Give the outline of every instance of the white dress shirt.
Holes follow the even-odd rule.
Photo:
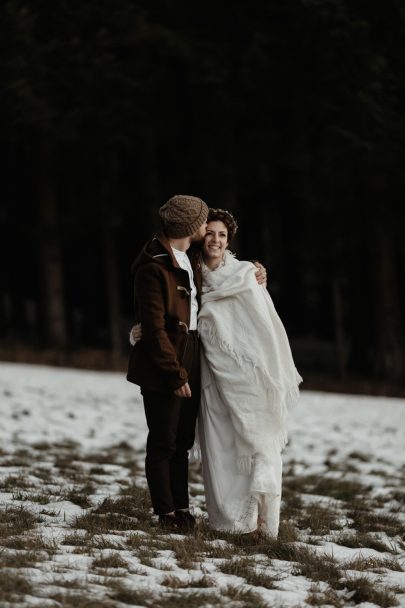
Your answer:
[[[193,272],[190,260],[186,252],[181,251],[176,249],[173,246],[172,249],[173,253],[180,267],[188,272],[189,276],[190,283],[191,289],[191,306],[190,323],[189,330],[196,330],[197,328],[198,300],[197,302],[197,290],[195,285],[194,280]]]

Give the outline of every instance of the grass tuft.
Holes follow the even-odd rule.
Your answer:
[[[0,553],[0,568],[24,568],[33,567],[39,562],[44,560],[44,556],[36,552],[31,550],[26,552],[21,551],[10,553],[6,553],[3,549]]]
[[[33,487],[33,484],[23,475],[9,475],[3,479],[0,483],[0,487],[6,491],[6,492],[11,490],[15,488],[22,489],[27,489]]]
[[[316,582],[324,581],[333,589],[340,589],[340,581],[342,577],[342,573],[336,561],[332,556],[324,555],[325,554],[319,555],[314,551],[305,547],[301,547],[296,549],[296,564],[293,573],[302,575]]]
[[[307,597],[305,601],[307,605],[314,606],[319,606],[323,608],[325,606],[332,606],[335,608],[345,608],[346,602],[336,590],[332,589],[327,589],[323,591],[320,590],[318,584],[313,584],[310,588]]]
[[[132,588],[125,585],[120,581],[113,580],[109,580],[108,583],[112,593],[110,595],[111,599],[130,605],[148,606],[156,606],[161,604],[157,604],[156,597],[151,591],[137,587],[138,588]]]
[[[389,514],[379,514],[361,507],[351,510],[347,513],[348,517],[354,521],[350,526],[363,533],[367,533],[371,531],[376,532],[385,532],[387,535],[392,537],[398,535],[401,537],[405,535],[405,525],[397,518],[393,515]]]
[[[387,570],[394,571],[403,572],[404,570],[403,566],[396,559],[359,556],[351,560],[344,562],[340,567],[345,570],[369,571],[381,573]]]
[[[0,508],[0,538],[4,538],[21,534],[35,527],[36,524],[42,521],[41,519],[34,515],[27,509],[21,506],[22,507],[12,507]]]
[[[232,603],[231,605],[240,606],[244,608],[267,608],[270,606],[262,598],[259,594],[250,589],[247,590],[242,588],[239,586],[229,586],[224,590],[222,591],[223,595],[230,599]]]
[[[395,549],[384,541],[371,534],[363,532],[362,533],[358,532],[354,534],[344,532],[333,539],[336,544],[351,548],[369,548],[381,552],[397,553]]]
[[[116,608],[116,603],[104,598],[99,598],[95,599],[91,597],[87,597],[81,592],[80,594],[71,592],[67,593],[58,593],[48,596],[48,598],[54,600],[57,604],[58,608]]]
[[[32,593],[32,585],[27,579],[17,574],[15,574],[9,571],[5,572],[0,570],[0,602],[12,602],[19,596]]]
[[[256,563],[252,558],[244,557],[245,558],[234,559],[230,561],[227,561],[217,568],[222,572],[231,575],[238,576],[244,579],[247,584],[257,587],[258,586],[269,589],[273,589],[277,588],[276,583],[281,578],[272,576],[262,570],[258,570],[258,567]]]
[[[136,519],[123,515],[111,512],[109,512],[101,516],[97,513],[93,511],[80,516],[76,516],[71,524],[73,528],[82,529],[86,530],[90,535],[101,534],[122,530],[130,530],[136,528]]]
[[[318,503],[314,503],[307,506],[304,513],[297,519],[301,528],[309,528],[314,535],[321,535],[329,533],[334,530],[340,529],[342,526],[338,523],[336,511],[330,507],[322,505]]]
[[[397,606],[398,602],[393,591],[387,587],[378,586],[366,576],[363,576],[354,578],[347,579],[344,586],[351,592],[353,592],[351,599],[357,604],[364,602],[368,602],[386,608],[393,606]]]
[[[119,568],[128,569],[128,565],[127,561],[122,558],[118,553],[110,553],[110,554],[103,556],[98,557],[93,560],[92,565],[95,568],[101,568],[105,569],[114,568]]]
[[[348,502],[352,502],[358,500],[359,498],[368,494],[372,488],[357,481],[343,478],[320,477],[315,475],[309,475],[305,476],[294,476],[288,477],[284,480],[284,484],[287,491],[299,493],[308,493],[321,496],[326,496]]]

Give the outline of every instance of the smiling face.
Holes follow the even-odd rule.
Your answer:
[[[216,268],[221,262],[228,244],[228,231],[226,225],[221,221],[212,221],[208,223],[203,245],[203,257],[206,264],[211,268]]]

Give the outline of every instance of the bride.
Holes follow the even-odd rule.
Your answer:
[[[202,302],[198,317],[198,326],[201,342],[201,407],[198,422],[198,433],[201,451],[207,510],[210,523],[214,529],[247,533],[260,530],[272,536],[278,536],[282,470],[281,451],[287,440],[287,413],[299,397],[298,385],[302,380],[294,365],[286,333],[266,288],[255,280],[255,266],[249,262],[237,260],[227,248],[237,229],[237,224],[230,213],[220,209],[211,209],[207,221],[207,229],[203,247],[203,279]]]

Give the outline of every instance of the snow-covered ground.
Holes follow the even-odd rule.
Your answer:
[[[121,606],[128,605],[119,594],[103,593],[103,577],[111,579],[111,572],[99,574],[91,562],[112,548],[78,552],[70,544],[61,544],[66,535],[79,532],[72,528],[73,517],[83,515],[109,497],[117,497],[125,484],[133,483],[144,488],[143,464],[146,430],[142,401],[138,387],[128,383],[122,374],[0,363],[0,508],[4,514],[11,506],[21,506],[43,517],[35,529],[43,536],[56,542],[57,549],[43,561],[23,570],[24,577],[29,579],[33,587],[24,595],[6,596],[11,605],[71,606],[56,598],[64,580],[74,575],[86,582],[87,588],[80,592],[100,596],[100,605]],[[352,530],[349,507],[345,510],[337,494],[318,491],[314,495],[305,487],[325,478],[358,483],[367,487],[367,499],[372,501],[378,516],[385,515],[405,524],[404,506],[405,458],[405,400],[304,392],[290,424],[290,442],[284,454],[286,478],[303,485],[300,494],[304,505],[325,505],[334,509],[340,518],[339,534]],[[261,586],[244,585],[243,578],[220,571],[218,558],[199,558],[196,568],[180,567],[172,551],[161,548],[149,561],[140,559],[133,550],[119,548],[119,554],[129,567],[121,573],[122,580],[133,589],[164,598],[166,593],[181,595],[184,591],[178,581],[189,582],[205,573],[212,578],[200,592],[220,591],[230,585],[256,590],[264,601],[274,606],[304,606],[310,594],[324,593],[328,586],[321,581],[314,587],[315,578],[296,574],[292,561],[281,560],[263,561],[266,571],[279,578],[272,589]],[[357,558],[393,559],[404,566],[405,554],[404,526],[398,534],[387,534],[380,525],[377,532],[371,528],[370,532],[391,547],[391,552],[381,552],[372,547],[348,547],[334,541],[333,534],[324,534],[312,548],[319,554],[324,553],[340,563]],[[83,487],[86,471],[92,471],[93,492],[88,493],[90,504],[82,506],[72,503],[61,488],[67,483],[62,468],[55,470],[57,459],[70,454],[77,467],[77,474]],[[405,578],[404,570],[371,567],[362,572],[353,572],[353,577],[367,575],[378,585],[392,588],[399,604],[405,606]],[[205,516],[202,486],[197,472],[192,484],[193,506],[196,515]],[[117,452],[122,448],[133,463],[131,468],[120,457],[110,462],[99,458],[101,471],[95,471],[95,455]],[[338,590],[334,602],[356,602],[356,594]],[[301,528],[300,543],[314,542],[315,533]],[[129,530],[106,535],[111,541],[127,539]],[[249,605],[250,598],[228,599],[228,605]],[[58,576],[53,594],[45,591],[45,586],[50,589],[50,573]],[[13,485],[13,476],[25,478],[25,486]],[[162,585],[169,572],[178,583]],[[9,554],[11,550],[0,534],[0,542]],[[37,498],[40,491],[51,496],[50,500]],[[374,604],[359,601],[355,603],[366,607]],[[201,599],[200,605],[210,605],[210,601]],[[48,468],[49,480],[43,471]],[[147,535],[144,528],[138,534]],[[73,487],[77,481],[71,476]]]

